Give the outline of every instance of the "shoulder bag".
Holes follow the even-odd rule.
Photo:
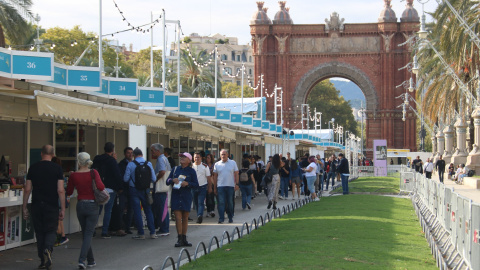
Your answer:
[[[90,170],[92,181],[92,185],[94,193],[95,201],[97,203],[101,205],[103,205],[107,203],[110,199],[110,196],[106,189],[99,191],[101,190],[97,189],[95,178],[95,174],[93,170],[94,169]]]
[[[171,190],[171,186],[167,185],[166,182],[169,176],[171,171],[167,170],[166,169],[164,176],[163,174],[162,178],[155,182],[155,193],[159,193],[168,192]],[[169,161],[165,158],[163,158],[166,165],[168,162]]]

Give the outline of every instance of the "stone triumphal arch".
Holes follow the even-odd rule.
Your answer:
[[[389,148],[409,149],[416,152],[416,118],[413,112],[407,112],[405,121],[402,120],[402,109],[396,107],[402,104],[402,99],[394,99],[406,91],[404,87],[395,87],[410,79],[411,75],[408,68],[400,69],[410,62],[413,45],[409,43],[399,46],[411,38],[419,28],[419,16],[413,5],[413,0],[407,0],[407,4],[399,21],[388,0],[384,0],[384,6],[377,23],[349,24],[334,11],[324,24],[294,24],[285,1],[279,1],[280,9],[271,21],[267,14],[267,8],[263,7],[263,2],[257,2],[258,8],[251,21],[252,44],[254,49],[256,83],[258,84],[259,76],[264,74],[264,84],[268,94],[272,92],[276,84],[283,89],[284,127],[297,128],[295,123],[300,121],[300,106],[306,102],[310,90],[320,81],[333,77],[341,77],[351,80],[360,87],[366,98],[366,131],[367,149],[373,147],[373,139],[386,139]],[[273,119],[274,106],[273,97],[267,97],[267,118]],[[260,96],[260,87],[254,94]]]

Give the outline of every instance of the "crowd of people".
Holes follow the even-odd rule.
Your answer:
[[[99,218],[103,210],[103,221],[101,231],[101,238],[108,239],[113,235],[121,237],[132,233],[131,224],[135,224],[137,232],[131,239],[142,240],[147,239],[144,229],[144,220],[149,233],[149,240],[170,235],[170,217],[174,219],[177,236],[175,247],[189,247],[193,245],[187,240],[187,234],[190,212],[194,209],[197,218],[196,223],[202,224],[204,217],[215,218],[215,204],[217,207],[218,223],[222,225],[228,217],[228,223],[233,223],[235,212],[235,193],[240,190],[242,201],[241,206],[242,210],[249,210],[253,208],[252,199],[265,192],[268,202],[268,209],[276,209],[278,200],[294,199],[309,195],[315,202],[319,200],[317,194],[323,190],[333,189],[336,180],[342,182],[343,193],[348,194],[349,163],[341,152],[337,158],[334,154],[326,160],[320,157],[307,154],[297,160],[291,158],[290,153],[284,158],[280,153],[271,156],[266,164],[257,156],[244,155],[239,168],[226,149],[220,151],[220,159],[216,161],[213,155],[200,152],[179,154],[179,166],[175,165],[169,149],[158,143],[152,144],[149,148],[152,160],[156,160],[155,166],[144,157],[141,149],[128,147],[123,150],[124,158],[117,163],[114,143],[107,142],[104,147],[104,153],[96,156],[92,159],[88,153],[82,152],[77,155],[78,171],[70,173],[65,191],[63,173],[59,161],[54,162],[54,148],[46,144],[41,150],[41,161],[31,166],[28,171],[23,205],[24,217],[28,218],[31,213],[37,240],[38,255],[40,259],[39,269],[50,269],[52,265],[52,254],[56,239],[62,241],[65,235],[60,227],[70,197],[77,189],[77,201],[76,210],[82,233],[82,244],[78,260],[79,269],[96,266],[92,245],[92,241]],[[27,206],[30,193],[32,193],[32,207],[30,211]],[[104,194],[105,200],[100,202],[98,193]]]
[[[421,156],[417,156],[417,158],[412,161],[412,169],[422,174],[425,174],[426,178],[431,179],[433,171],[437,171],[439,177],[439,181],[443,183],[444,179],[445,172],[447,172],[448,178],[455,181],[455,183],[459,184],[463,184],[463,178],[469,175],[469,173],[473,173],[469,169],[465,164],[460,164],[455,167],[453,163],[450,163],[448,168],[446,167],[446,163],[441,154],[437,160],[434,165],[433,159],[427,158],[425,164],[420,157]]]

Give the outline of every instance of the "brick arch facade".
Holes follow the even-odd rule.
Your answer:
[[[294,89],[292,106],[296,107],[306,103],[307,98],[312,88],[320,81],[333,77],[340,77],[351,80],[359,86],[366,98],[366,106],[367,110],[375,113],[378,106],[378,97],[373,83],[367,75],[360,69],[350,64],[342,62],[332,61],[334,62],[323,63],[313,68],[303,75],[303,76],[297,84]]]
[[[250,25],[255,63],[255,84],[258,86],[260,75],[263,75],[266,91],[260,94],[260,87],[255,92],[255,96],[270,95],[276,85],[283,88],[284,127],[294,128],[301,119],[296,106],[305,102],[311,88],[321,80],[333,77],[342,77],[352,80],[361,88],[367,99],[366,126],[367,149],[372,149],[374,139],[386,139],[388,148],[409,149],[416,152],[416,117],[413,112],[407,112],[406,121],[402,121],[401,99],[395,99],[407,90],[402,87],[396,87],[414,76],[404,67],[410,62],[412,53],[412,44],[406,43],[418,30],[419,26],[418,22],[386,22],[355,24],[343,24],[343,19],[339,25],[313,24],[298,25],[294,24],[270,24]],[[267,97],[267,119],[274,121],[274,97]]]

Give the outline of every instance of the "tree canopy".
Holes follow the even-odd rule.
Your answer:
[[[313,87],[307,99],[309,106],[312,113],[316,107],[316,111],[322,113],[322,128],[327,128],[328,122],[333,118],[335,119],[335,123],[343,127],[345,131],[349,131],[358,136],[359,136],[357,127],[357,123],[352,112],[352,108],[349,102],[344,100],[343,96],[339,96],[340,91],[336,89],[330,80],[323,80]],[[311,123],[311,128],[313,128],[313,123]]]

